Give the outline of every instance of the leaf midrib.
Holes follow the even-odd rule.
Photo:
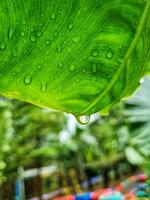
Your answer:
[[[100,94],[99,95],[84,111],[82,111],[81,115],[85,114],[86,113],[94,107],[110,90],[113,86],[117,80],[122,70],[126,65],[126,63],[132,52],[136,46],[137,43],[141,35],[144,28],[144,26],[146,22],[148,14],[150,11],[150,1],[148,1],[145,7],[144,12],[142,16],[138,26],[137,31],[134,38],[133,39],[129,48],[128,49],[123,61],[116,73],[114,77],[104,92]]]

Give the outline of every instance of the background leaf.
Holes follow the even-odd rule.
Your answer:
[[[144,163],[144,158],[139,154],[140,153],[133,148],[131,147],[126,147],[125,152],[127,158],[129,162],[135,165],[140,165]]]

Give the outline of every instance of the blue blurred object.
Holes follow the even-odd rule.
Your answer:
[[[102,195],[99,200],[124,200],[124,197],[121,193],[117,192],[118,193],[113,193],[110,195]]]
[[[92,185],[102,182],[103,179],[102,176],[98,175],[100,176],[95,176],[91,178],[89,182],[90,182],[91,186]]]
[[[22,185],[21,187],[21,183],[18,179],[15,183],[15,190],[16,196],[16,200],[21,200],[22,196],[22,191],[21,193],[22,190],[21,189]]]
[[[146,191],[148,188],[148,184],[144,183],[138,183],[136,186],[136,191],[143,190],[141,191]]]
[[[91,197],[91,193],[89,192],[86,193],[78,195],[75,195],[75,200],[91,200],[90,195]]]

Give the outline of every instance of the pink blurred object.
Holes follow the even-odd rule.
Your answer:
[[[111,193],[112,191],[112,190],[108,188],[109,189],[100,189],[95,191],[91,193],[91,200],[98,200],[100,196],[107,193]]]
[[[149,178],[144,174],[140,174],[136,176],[136,177],[138,181],[142,181],[143,182],[147,180]]]

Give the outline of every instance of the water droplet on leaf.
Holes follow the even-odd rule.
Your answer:
[[[93,57],[97,57],[98,55],[98,51],[97,50],[93,50],[92,53],[92,54]]]
[[[8,32],[9,39],[12,39],[14,34],[14,29],[11,27],[9,30],[9,34]]]
[[[108,77],[107,75],[108,79],[112,79],[112,75],[108,75]]]
[[[44,82],[42,82],[41,85],[41,90],[42,92],[46,92],[47,90],[47,84]]]
[[[63,66],[62,62],[59,62],[58,65],[61,69]]]
[[[22,30],[21,35],[23,38],[25,35],[25,34]]]
[[[55,32],[54,35],[54,37],[57,37],[58,36],[58,32]]]
[[[83,73],[87,72],[86,71],[86,69],[83,69]]]
[[[42,32],[40,31],[39,32],[38,30],[37,35],[39,38],[42,34]]]
[[[7,47],[6,46],[5,43],[1,42],[0,45],[0,49],[3,50]]]
[[[97,72],[97,65],[96,64],[92,64],[92,72],[95,73]]]
[[[27,49],[24,50],[24,55],[28,54],[27,53]]]
[[[62,50],[61,46],[58,46],[57,49],[58,52],[61,52]]]
[[[48,39],[46,42],[47,47],[49,44],[50,46],[50,41]]]
[[[16,3],[14,3],[14,7],[17,8],[18,7]]]
[[[25,75],[24,82],[26,85],[27,85],[31,84],[32,80],[32,79],[31,75],[27,75],[26,77]]]
[[[31,36],[31,41],[34,42],[36,42],[36,39],[34,35]]]
[[[108,51],[106,56],[107,56],[108,59],[111,59],[113,57],[113,53],[110,51]]]
[[[53,13],[52,12],[51,19],[55,19],[56,17],[57,16]]]
[[[75,67],[72,63],[69,68],[69,69],[72,73],[75,69]]]
[[[68,24],[68,28],[70,31],[73,27],[73,24],[71,23]]]
[[[78,43],[80,41],[80,37],[78,36],[74,37],[73,36],[72,40],[74,43]]]
[[[39,64],[38,66],[37,64],[37,69],[41,69],[42,67],[43,66]]]
[[[13,57],[17,57],[17,53],[16,49],[13,49],[12,51],[12,55]]]
[[[121,63],[123,62],[123,58],[117,58],[117,60],[120,64]]]

